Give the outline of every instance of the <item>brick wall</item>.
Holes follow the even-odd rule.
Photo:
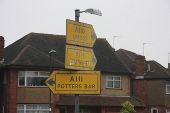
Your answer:
[[[17,113],[17,103],[16,105],[17,97],[17,71],[16,71],[12,69],[10,69],[7,75],[8,77],[8,93],[7,97],[8,95],[7,99],[8,97],[7,102],[8,105],[7,106],[8,112],[6,113]]]
[[[133,83],[133,95],[139,99],[146,104],[148,104],[148,93],[147,95],[148,89],[148,85],[146,84],[148,84],[146,80],[134,80]]]
[[[4,59],[4,39],[1,35],[0,38],[0,59],[1,61],[3,57]]]

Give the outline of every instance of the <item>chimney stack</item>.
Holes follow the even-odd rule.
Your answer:
[[[0,36],[0,62],[2,63],[4,59],[4,41],[5,43],[4,37]]]
[[[140,76],[144,74],[145,68],[145,56],[137,55],[136,58],[135,62],[136,68],[136,73],[135,71],[136,75]]]

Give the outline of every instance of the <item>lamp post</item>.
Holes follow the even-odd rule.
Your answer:
[[[81,11],[78,9],[75,10],[75,21],[79,22],[80,13],[88,13],[100,16],[102,16],[102,14],[100,10],[92,9],[94,8],[91,8],[87,9],[83,11]]]
[[[100,10],[92,9],[94,8],[90,8],[88,9],[87,9],[83,11],[81,11],[78,9],[75,10],[75,21],[78,22],[79,22],[80,13],[88,13],[100,16],[102,16],[102,14]],[[75,94],[75,113],[79,113],[79,94]]]
[[[50,72],[52,72],[52,64],[53,66],[52,59],[52,54],[55,53],[56,53],[56,51],[52,49],[49,51],[50,59]],[[51,103],[51,90],[49,88],[49,113],[52,113],[52,109],[51,106],[52,108]]]

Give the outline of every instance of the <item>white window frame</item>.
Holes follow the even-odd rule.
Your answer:
[[[121,76],[107,75],[106,78],[106,88],[114,89],[121,89],[122,86],[121,85],[122,84],[121,77]],[[119,88],[117,88],[114,86],[114,82],[120,82],[120,86]],[[109,81],[113,82],[113,87],[109,87],[108,84]],[[116,77],[120,78],[119,80],[115,80],[115,76]],[[112,77],[112,80],[108,78],[111,77]]]
[[[50,73],[51,72],[45,71],[19,71],[18,74],[18,87],[47,87],[44,83],[44,86],[37,86],[27,85],[27,78],[30,77],[41,77],[48,78],[48,77]],[[19,77],[24,77],[24,85],[20,85],[19,82],[20,78],[19,80]],[[31,74],[31,76],[27,74],[30,72],[36,72],[39,74],[36,76],[32,76]],[[41,76],[40,73],[42,72],[49,73],[47,76]],[[24,75],[20,75],[20,73],[24,73]]]
[[[170,94],[170,89],[168,92],[168,88],[170,88],[170,81],[166,81],[166,94]]]
[[[26,113],[27,110],[32,111],[39,111],[37,112],[43,111],[47,111],[45,112],[49,113],[50,109],[50,108],[47,109],[43,108],[45,109],[40,109],[40,107],[41,105],[45,105],[49,107],[49,105],[48,104],[18,104],[17,109],[17,113],[20,111],[23,111],[23,113]],[[37,108],[35,109],[27,109],[27,106],[31,106],[30,105],[35,107],[33,108]],[[20,109],[19,106],[23,106],[23,109]]]
[[[155,109],[157,113],[159,113],[158,110],[158,108],[151,108],[151,113],[153,113],[153,112]]]
[[[166,113],[170,113],[170,109],[166,109]]]

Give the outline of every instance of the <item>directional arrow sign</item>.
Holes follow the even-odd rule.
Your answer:
[[[66,42],[69,44],[79,45],[89,47],[93,47],[94,44],[97,37],[92,25],[84,23],[78,22],[77,22],[70,20],[67,19],[66,22]]]
[[[65,62],[65,68],[71,69],[82,70],[94,70],[95,66],[97,62],[97,60],[92,49],[80,47],[68,45],[66,45],[66,49]]]
[[[54,94],[100,94],[100,72],[98,71],[53,71],[52,73],[46,81],[47,86],[49,87]]]

